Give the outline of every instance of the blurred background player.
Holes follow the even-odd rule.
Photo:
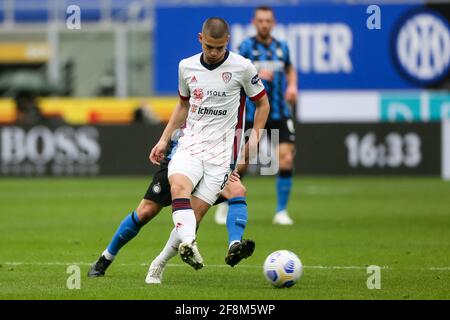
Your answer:
[[[279,130],[279,171],[276,182],[277,206],[275,215],[272,223],[283,225],[292,225],[293,221],[286,210],[292,187],[292,179],[295,150],[295,131],[291,107],[296,104],[298,92],[296,71],[291,62],[287,43],[276,39],[270,34],[275,24],[275,18],[273,10],[266,6],[260,6],[255,10],[252,22],[256,29],[257,35],[244,40],[239,47],[239,53],[253,62],[265,87],[271,106],[269,117],[265,128],[271,130],[275,129]],[[254,122],[255,104],[247,98],[246,111],[246,129],[253,128]],[[222,203],[216,210],[215,221],[219,224],[225,224],[227,212],[226,203]],[[245,165],[238,170],[242,175],[246,169]],[[268,133],[270,138],[270,130]]]

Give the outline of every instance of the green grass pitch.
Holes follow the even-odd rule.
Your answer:
[[[214,224],[212,209],[203,221],[198,234],[199,247],[205,260],[205,267],[197,272],[184,263],[176,256],[165,271],[163,284],[150,286],[143,283],[149,262],[157,255],[165,243],[172,226],[170,208],[164,209],[157,218],[144,227],[136,238],[123,248],[104,278],[88,279],[86,275],[89,266],[104,249],[123,217],[134,209],[146,190],[150,178],[34,179],[0,179],[0,299],[256,299],[450,299],[450,184],[435,178],[327,178],[298,177],[295,180],[288,211],[295,220],[295,226],[276,226],[271,222],[275,207],[274,177],[254,178],[250,177],[244,180],[248,190],[249,219],[245,236],[257,241],[254,255],[233,268],[224,264],[227,247],[226,227]],[[304,264],[304,275],[294,287],[287,289],[277,289],[270,286],[263,277],[262,264],[268,254],[279,249],[288,249],[298,254]],[[67,267],[74,264],[81,268],[81,290],[69,290],[66,285],[68,275]],[[369,290],[367,286],[367,265],[381,266],[381,289]]]

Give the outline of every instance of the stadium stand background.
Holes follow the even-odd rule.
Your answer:
[[[420,7],[431,9],[445,19],[448,32],[449,6],[445,1],[317,1],[313,0],[269,1],[226,1],[98,0],[64,1],[0,0],[0,122],[3,131],[15,124],[17,113],[13,92],[1,84],[9,84],[12,74],[18,72],[34,78],[49,90],[38,96],[37,103],[44,116],[61,118],[68,125],[127,125],[143,119],[149,124],[167,121],[176,100],[173,89],[177,59],[198,48],[195,38],[186,40],[187,46],[179,44],[173,36],[195,33],[203,15],[219,11],[224,14],[235,13],[231,23],[236,29],[249,23],[252,7],[262,4],[273,5],[281,14],[281,25],[298,24],[284,13],[291,11],[302,18],[301,9],[315,6],[328,12],[328,7],[348,9],[350,18],[356,8],[361,8],[361,25],[365,24],[368,15],[364,9],[373,4],[381,5],[383,22],[398,13],[395,8]],[[447,151],[440,144],[444,131],[439,122],[450,114],[449,78],[448,67],[438,82],[417,84],[392,67],[388,76],[375,79],[369,73],[365,79],[348,76],[346,81],[340,74],[327,78],[319,74],[313,75],[300,73],[300,96],[296,116],[301,125],[298,130],[307,130],[314,139],[298,141],[306,154],[314,151],[311,158],[303,157],[298,166],[301,172],[314,173],[377,174],[381,173],[406,174],[440,174],[447,160],[443,158]],[[394,140],[402,144],[402,156],[392,159],[377,155],[364,155],[363,143],[369,142],[373,154],[383,154],[383,149],[389,149]],[[81,30],[71,30],[66,27],[67,9],[71,4],[81,7]],[[328,156],[326,148],[316,148],[322,143],[342,146],[331,153],[342,161],[333,167],[316,160]],[[317,9],[317,15],[311,15],[311,24],[334,23],[344,16],[332,15],[325,19]],[[422,151],[411,161],[407,156],[409,143],[418,137]],[[380,57],[380,61],[390,61],[392,52],[377,52],[378,45],[368,43],[366,48],[372,49],[371,56]],[[375,61],[360,61],[352,61],[356,71],[376,65]],[[334,135],[342,140],[326,142],[330,135],[320,136],[324,129],[328,133],[337,130]],[[364,42],[367,37],[352,29],[354,39]],[[327,129],[334,124],[347,124],[334,129]],[[150,126],[154,136],[160,126]],[[181,19],[187,12],[192,19]],[[408,133],[416,134],[410,140]],[[404,16],[400,19],[391,22],[400,23]],[[381,31],[373,30],[371,36]],[[388,166],[390,160],[395,166]]]

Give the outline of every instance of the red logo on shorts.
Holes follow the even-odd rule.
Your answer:
[[[178,222],[176,225],[176,229],[178,229],[182,227],[184,225],[182,223]]]
[[[197,89],[194,89],[193,94],[195,100],[202,100],[203,98],[203,89],[199,88],[195,88]]]

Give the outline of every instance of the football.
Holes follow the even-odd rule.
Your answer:
[[[265,277],[268,281],[272,285],[279,288],[287,288],[291,287],[298,281],[301,276],[303,272],[303,267],[301,261],[297,255],[290,251],[286,250],[280,250],[272,253],[265,260],[263,268]]]

